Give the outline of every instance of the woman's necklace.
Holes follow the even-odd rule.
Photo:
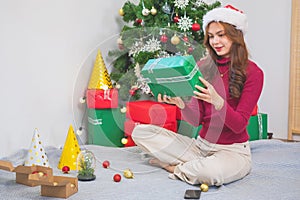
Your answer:
[[[223,78],[223,77],[227,72],[228,74],[229,69],[229,67],[225,72],[221,73],[220,74],[221,77]]]
[[[229,64],[230,66],[230,60],[228,60],[225,62],[224,63],[225,59],[222,63],[221,61],[217,62],[217,66],[220,67],[222,67],[218,69],[221,70],[219,69],[223,68],[223,66],[228,66],[228,67],[226,71],[222,73],[219,71],[219,72],[222,79],[226,73],[227,74],[230,68]]]

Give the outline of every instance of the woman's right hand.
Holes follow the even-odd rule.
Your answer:
[[[185,104],[183,100],[179,97],[170,97],[166,95],[163,95],[163,98],[161,94],[158,94],[158,98],[157,96],[158,102],[168,103],[169,104],[173,104],[177,106],[178,108],[183,109],[185,108]]]

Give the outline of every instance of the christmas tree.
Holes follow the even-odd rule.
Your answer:
[[[141,1],[136,5],[128,0],[119,11],[120,15],[126,23],[123,28],[117,41],[119,49],[110,51],[109,56],[114,60],[113,65],[113,69],[110,75],[112,80],[114,81],[115,87],[119,88],[119,96],[121,100],[125,101],[138,99],[142,93],[151,96],[151,92],[147,84],[142,81],[140,71],[148,60],[154,58],[167,57],[175,55],[193,55],[196,61],[205,56],[205,49],[202,44],[204,35],[202,28],[202,17],[208,11],[221,5],[220,1],[196,0],[139,0]]]

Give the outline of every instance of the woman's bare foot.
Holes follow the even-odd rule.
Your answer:
[[[153,158],[149,160],[149,164],[153,165],[154,166],[162,167],[163,168],[169,164],[163,162],[156,158]]]
[[[151,164],[151,165],[160,167],[166,170],[171,173],[173,173],[175,168],[176,167],[163,162],[156,158],[153,158],[149,160],[149,164]]]

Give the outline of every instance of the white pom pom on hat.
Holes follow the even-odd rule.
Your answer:
[[[206,27],[210,22],[214,21],[219,22],[223,22],[231,24],[235,26],[236,28],[237,29],[242,31],[244,35],[246,34],[248,27],[248,23],[246,14],[245,14],[241,11],[231,5],[225,5],[227,6],[213,9],[205,14],[203,18],[203,31],[205,32]]]

